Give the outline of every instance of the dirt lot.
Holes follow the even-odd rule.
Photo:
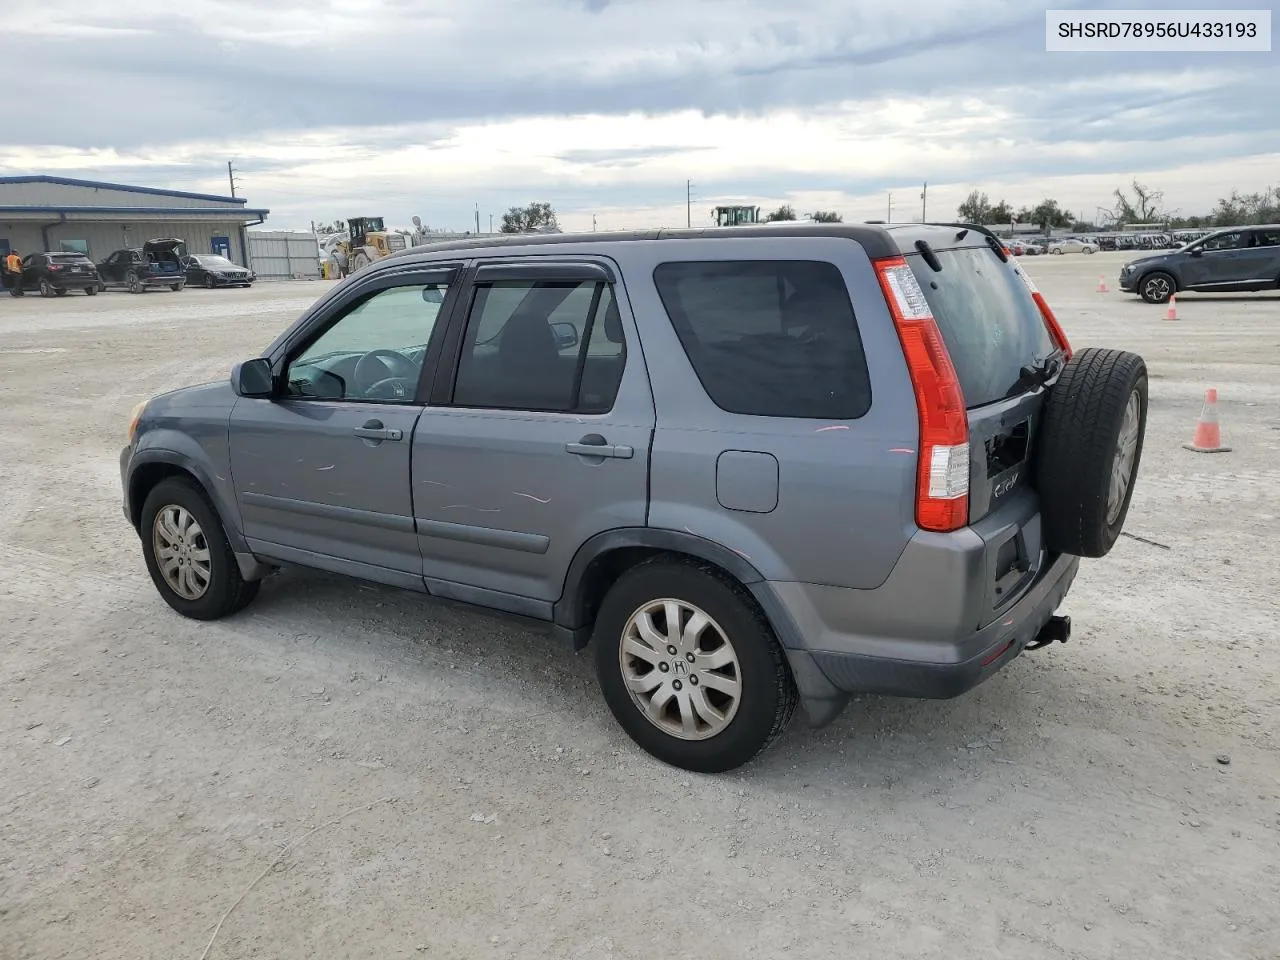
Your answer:
[[[0,730],[0,958],[199,958],[230,908],[208,957],[701,958],[713,956],[1277,958],[1280,941],[1280,599],[1280,297],[1184,297],[1179,320],[1113,290],[1121,255],[1029,259],[1028,264],[1075,343],[1123,346],[1144,353],[1152,370],[1150,426],[1128,532],[1108,559],[1086,563],[1066,606],[1077,627],[1070,644],[1023,656],[988,684],[953,702],[860,699],[831,727],[813,732],[800,723],[757,763],[724,778],[681,774],[643,756],[616,728],[596,693],[587,656],[573,656],[536,633],[388,590],[301,572],[275,577],[248,612],[223,623],[195,624],[169,612],[146,577],[137,540],[120,515],[117,459],[131,405],[154,392],[225,375],[234,361],[253,355],[322,291],[316,282],[233,290],[0,301]],[[1226,455],[1185,452],[1207,387],[1218,387]],[[1094,292],[1101,271],[1113,293]]]

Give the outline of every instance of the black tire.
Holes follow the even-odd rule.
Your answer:
[[[206,275],[204,282],[204,286],[208,289],[214,289],[216,284],[214,279],[212,275]]]
[[[769,624],[748,593],[735,581],[709,565],[674,557],[658,557],[641,563],[624,573],[607,593],[598,613],[593,633],[597,674],[605,701],[623,730],[644,750],[667,764],[702,774],[729,771],[750,761],[785,731],[799,700],[785,656]],[[668,598],[697,606],[716,622],[737,657],[739,696],[737,710],[722,731],[705,739],[683,739],[658,727],[632,698],[624,679],[621,657],[624,630],[632,615],[647,603]],[[690,694],[697,681],[685,679]],[[677,666],[680,673],[688,669],[682,659]],[[667,670],[677,687],[676,670]],[[701,695],[710,698],[710,688],[705,685]],[[697,673],[705,677],[707,672],[694,669],[688,676]]]
[[[39,292],[42,297],[51,298],[55,296],[57,291],[47,279],[41,278],[38,283]]]
[[[184,284],[180,283],[172,284],[170,286],[171,291],[176,292],[180,292],[183,288]]]
[[[243,579],[219,517],[206,495],[193,481],[173,478],[161,481],[148,495],[141,511],[140,529],[146,566],[160,595],[178,613],[195,620],[212,620],[228,616],[245,608],[258,594],[261,581],[247,581]],[[206,590],[198,599],[184,598],[171,587],[161,572],[156,554],[154,527],[157,514],[171,506],[181,507],[189,512],[199,525],[209,554],[210,576]]]
[[[1148,377],[1144,359],[1135,353],[1112,349],[1084,348],[1069,361],[1046,399],[1035,477],[1041,500],[1043,532],[1047,547],[1052,551],[1092,558],[1106,556],[1118,539],[1128,512],[1140,464],[1148,409]],[[1128,480],[1121,499],[1111,502],[1113,472],[1120,468],[1122,453],[1119,443],[1130,399],[1136,397],[1137,435],[1127,470]]]
[[[98,293],[100,288],[97,286],[88,286],[84,288],[85,294],[89,296],[94,296]]]
[[[1165,304],[1177,290],[1176,280],[1172,275],[1162,271],[1155,271],[1143,276],[1138,283],[1137,290],[1144,301],[1151,304]]]
[[[146,288],[141,282],[136,273],[130,272],[126,277],[126,283],[131,294],[140,294],[144,293]]]
[[[62,297],[67,295],[69,291],[65,289],[55,289],[55,295],[58,297]]]

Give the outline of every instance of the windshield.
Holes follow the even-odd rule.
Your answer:
[[[206,267],[229,268],[239,268],[227,258],[220,256],[201,256],[193,259],[197,261],[199,265]]]
[[[957,372],[968,408],[973,408],[1004,399],[1022,380],[1022,367],[1040,365],[1057,351],[1038,307],[1012,265],[1004,263],[986,246],[936,251],[942,270],[936,273],[918,253],[906,258],[925,294]]]

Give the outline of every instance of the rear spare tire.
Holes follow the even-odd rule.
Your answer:
[[[1144,359],[1133,352],[1085,347],[1069,361],[1047,397],[1038,451],[1036,477],[1042,505],[1042,521],[1046,545],[1052,551],[1092,558],[1106,556],[1119,536],[1129,508],[1142,451],[1148,407],[1148,377]]]

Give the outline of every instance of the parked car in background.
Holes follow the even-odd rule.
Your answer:
[[[175,292],[181,290],[186,282],[182,259],[186,254],[184,241],[176,239],[158,239],[148,241],[140,248],[118,250],[96,265],[100,278],[99,289],[105,290],[109,287],[124,287],[132,293],[141,293],[154,287],[167,287]]]
[[[99,291],[100,278],[94,263],[84,254],[75,252],[48,252],[31,254],[23,259],[22,290],[38,290],[43,297],[65,296],[68,292],[78,290],[93,296]]]
[[[1071,237],[1053,241],[1049,243],[1047,252],[1054,255],[1064,255],[1070,253],[1077,253],[1092,254],[1098,251],[1098,247],[1096,243],[1084,239]]]
[[[1134,352],[1091,348],[1073,351],[1041,293],[992,232],[982,226],[794,224],[713,230],[551,235],[435,244],[376,261],[331,290],[265,349],[236,365],[227,379],[163,393],[135,407],[120,458],[123,509],[157,593],[181,616],[208,621],[248,607],[272,568],[298,564],[538,619],[575,650],[591,644],[603,697],[620,726],[640,746],[668,764],[707,773],[741,766],[781,734],[799,703],[816,726],[831,721],[855,693],[950,699],[986,680],[1022,653],[1069,637],[1070,620],[1055,614],[1085,557],[1105,556],[1121,534],[1138,470],[1148,406],[1147,367]]]
[[[1178,249],[1131,261],[1123,266],[1119,278],[1119,288],[1125,292],[1136,293],[1149,303],[1165,303],[1173,294],[1185,291],[1250,292],[1280,288],[1280,224],[1222,229]]]
[[[1111,236],[1104,236],[1097,238],[1098,247],[1100,251],[1114,251],[1118,249],[1117,237]]]
[[[186,282],[211,288],[230,286],[250,287],[256,279],[256,274],[247,268],[243,267],[220,255],[201,254],[188,256],[184,262]]]
[[[1028,245],[1026,241],[1018,238],[1011,238],[1004,242],[1007,249],[1015,256],[1023,256],[1027,255]]]

